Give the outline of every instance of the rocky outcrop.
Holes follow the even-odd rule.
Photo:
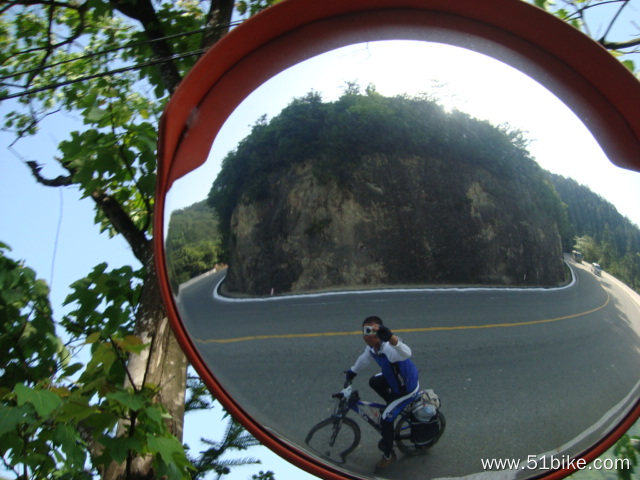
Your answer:
[[[561,241],[554,208],[549,208],[551,187],[544,183],[543,176],[517,171],[492,171],[482,166],[430,156],[396,156],[375,154],[364,157],[345,179],[320,179],[314,170],[314,159],[293,164],[268,174],[267,191],[257,199],[240,198],[231,218],[230,266],[224,288],[227,293],[259,295],[339,289],[427,285],[556,285],[564,281]]]

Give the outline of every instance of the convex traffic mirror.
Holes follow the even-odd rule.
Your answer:
[[[637,280],[617,266],[640,250],[636,204],[625,190],[640,192],[638,81],[607,53],[567,25],[522,2],[355,1],[317,2],[286,0],[246,22],[213,47],[192,70],[167,107],[161,127],[156,233],[157,264],[164,296],[174,329],[189,359],[215,395],[259,440],[296,465],[324,478],[440,478],[511,469],[516,477],[561,477],[605,451],[638,416],[640,352],[640,296],[631,288]],[[395,463],[377,472],[379,432],[351,410],[341,429],[357,431],[335,455],[309,436],[314,426],[334,413],[346,371],[364,349],[362,320],[377,315],[410,349],[422,389],[436,392],[447,427],[437,442],[422,449],[400,448]],[[363,401],[383,402],[367,383],[374,370],[360,373],[352,383]],[[520,460],[519,468],[486,466],[491,459]]]

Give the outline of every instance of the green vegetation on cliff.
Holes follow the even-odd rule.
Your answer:
[[[506,183],[516,175],[539,179],[543,179],[543,171],[530,159],[526,140],[521,132],[504,127],[497,127],[458,111],[447,113],[438,103],[427,98],[402,96],[384,97],[369,86],[363,95],[352,85],[336,102],[324,102],[318,93],[312,92],[291,102],[279,115],[267,122],[264,116],[254,125],[250,134],[224,159],[221,171],[213,185],[208,198],[209,204],[216,209],[225,239],[232,212],[242,196],[248,201],[260,199],[268,191],[268,174],[289,167],[294,163],[314,159],[314,173],[319,180],[326,182],[332,180],[344,183],[367,155],[383,154],[394,158],[429,155],[480,167],[501,176]],[[547,207],[563,216],[552,188],[545,188],[540,191]]]
[[[421,283],[462,283],[552,285],[562,281],[560,237],[568,230],[566,210],[545,173],[531,158],[523,134],[505,127],[497,127],[458,111],[449,113],[431,99],[404,96],[384,97],[369,87],[364,94],[352,86],[336,101],[324,102],[316,92],[292,101],[281,113],[269,121],[263,117],[254,126],[251,133],[226,157],[207,199],[218,215],[225,246],[229,246],[230,271],[226,281],[233,285],[233,271],[250,266],[236,276],[243,282],[251,277],[255,285],[241,287],[239,291],[263,292],[271,287],[282,290],[338,286],[347,281],[332,270],[341,269],[360,258],[360,275],[352,272],[351,281],[386,284]],[[329,193],[351,207],[350,213],[332,203]],[[311,268],[319,284],[308,284]],[[346,235],[347,230],[358,231],[357,240]],[[295,190],[301,184],[306,185],[306,193]],[[325,265],[310,260],[324,257]]]

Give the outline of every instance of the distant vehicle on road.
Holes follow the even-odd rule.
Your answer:
[[[600,265],[597,263],[592,263],[591,270],[593,274],[597,276],[601,276],[602,269]]]
[[[582,263],[583,258],[583,254],[580,252],[576,250],[573,250],[572,253],[572,257],[574,261],[578,263]]]

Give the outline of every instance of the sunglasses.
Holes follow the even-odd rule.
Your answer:
[[[364,326],[363,329],[363,334],[366,336],[375,335],[376,333],[372,326]]]

